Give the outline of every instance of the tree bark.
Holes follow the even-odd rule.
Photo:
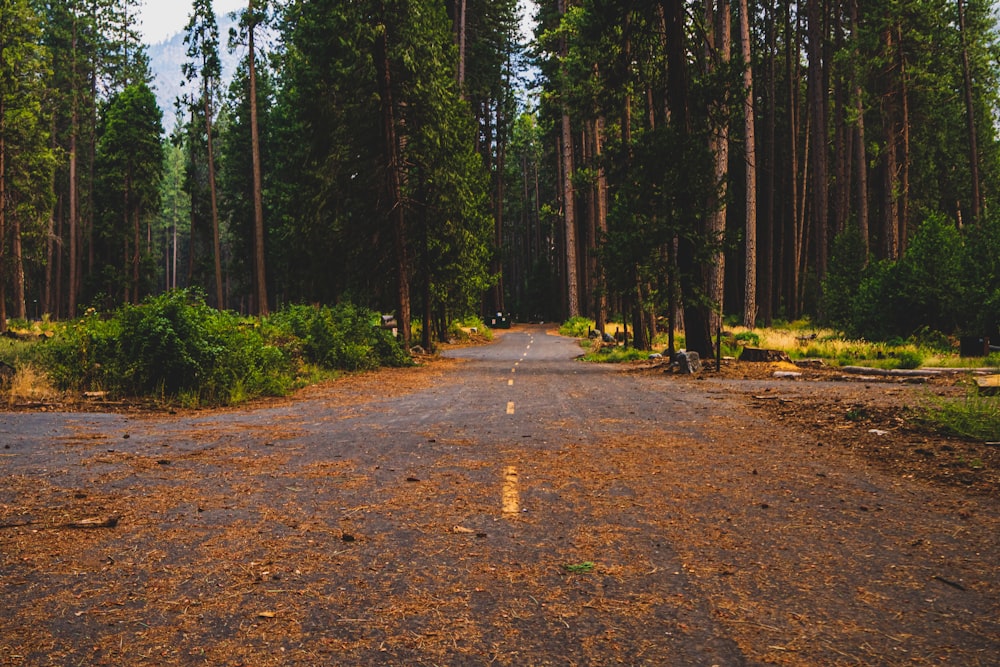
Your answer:
[[[679,213],[681,225],[689,228],[688,233],[678,235],[678,263],[684,303],[684,321],[687,347],[703,356],[711,356],[713,345],[710,328],[709,309],[700,303],[698,292],[705,288],[704,266],[697,261],[694,237],[696,231],[705,232],[696,228],[698,215],[694,209],[701,205],[682,199],[682,209]],[[662,0],[666,23],[667,53],[667,97],[672,121],[683,133],[689,133],[693,130],[689,110],[690,103],[686,69],[686,40],[684,32],[685,16],[685,4],[683,0]]]
[[[262,171],[260,147],[254,35],[256,24],[255,20],[248,28],[248,63],[250,108],[251,140],[253,172],[254,224],[254,242],[253,246],[254,262],[255,305],[257,315],[262,317],[268,315],[268,303],[265,266],[265,236],[262,191]],[[248,12],[254,12],[254,0],[249,0]]]
[[[745,159],[746,167],[745,274],[744,305],[744,325],[751,329],[755,327],[757,312],[757,184],[754,105],[752,64],[747,0],[740,0],[740,20],[741,50],[743,61]]]
[[[970,168],[971,192],[971,215],[974,223],[979,221],[981,213],[981,187],[979,171],[979,152],[978,148],[973,98],[973,89],[966,34],[964,0],[957,0],[959,24],[962,53],[964,100],[966,109],[966,121],[968,132],[968,156]]]
[[[815,237],[817,275],[821,279],[826,275],[828,250],[828,204],[827,131],[827,98],[824,84],[826,77],[824,58],[826,0],[815,0],[808,4],[808,83],[809,111],[811,126],[812,175],[811,182],[811,215]]]
[[[728,120],[726,110],[728,97],[716,101],[714,112],[710,115],[720,119],[717,125],[710,130],[709,149],[714,158],[713,191],[708,203],[707,224],[708,241],[713,247],[712,261],[707,268],[707,293],[713,304],[710,314],[710,331],[716,331],[720,327],[724,306],[726,256],[723,248],[726,228],[729,157],[730,143]],[[717,12],[715,6],[715,0],[707,0],[705,4],[706,43],[706,67],[711,71],[730,62],[732,46],[731,12],[729,0],[718,0]]]
[[[397,321],[401,339],[405,349],[409,349],[411,338],[411,319],[410,280],[404,205],[402,198],[402,181],[399,140],[396,128],[396,113],[392,92],[393,82],[386,29],[383,24],[376,40],[376,65],[378,69],[385,163],[385,182],[388,198],[388,215],[392,230],[397,272]]]
[[[855,204],[858,233],[861,237],[867,263],[870,235],[869,226],[868,177],[867,156],[864,117],[864,104],[863,93],[859,74],[856,69],[852,71],[853,85],[853,92],[856,121],[855,128],[854,149],[856,153],[854,163],[856,172],[855,179]],[[850,16],[852,37],[855,41],[854,52],[856,56],[860,53],[857,45],[858,21],[858,0],[850,0]]]
[[[6,110],[3,96],[0,96],[0,333],[7,332],[6,295],[5,291],[6,257],[5,247],[6,225],[6,143],[5,139],[6,133]]]
[[[575,192],[573,184],[574,164],[572,127],[567,104],[564,100],[561,121],[563,177],[562,183],[565,236],[566,283],[567,297],[567,317],[572,318],[580,315],[579,294],[579,274],[577,254],[577,242],[575,206]],[[564,38],[561,47],[561,56],[564,61],[568,54],[568,47]],[[561,15],[567,12],[567,0],[560,0],[559,6]]]
[[[459,87],[460,93],[464,96],[466,61],[467,18],[466,14],[467,6],[467,0],[458,0],[457,5],[457,36],[459,56],[457,71],[457,82]]]
[[[218,211],[212,127],[211,91],[208,79],[205,78],[203,87],[205,122],[207,137],[208,176],[209,182],[211,209],[215,279],[217,308],[222,311],[225,307],[223,288],[221,262],[221,244]]]

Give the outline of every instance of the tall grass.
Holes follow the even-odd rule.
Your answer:
[[[969,388],[964,397],[959,399],[935,399],[923,409],[923,415],[926,420],[940,429],[960,436],[987,441],[1000,441],[1000,397],[980,395],[975,386]]]

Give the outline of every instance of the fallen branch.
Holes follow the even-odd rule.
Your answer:
[[[111,516],[106,518],[91,518],[70,522],[63,526],[67,528],[80,529],[105,528],[114,528],[118,523],[119,518],[116,516]]]
[[[967,590],[962,584],[947,579],[939,575],[934,575],[932,578],[943,583],[949,586],[957,589],[963,591]]]
[[[896,377],[934,377],[942,374],[942,369],[885,369],[855,366],[843,366],[839,370],[845,373],[856,374],[879,376]]]

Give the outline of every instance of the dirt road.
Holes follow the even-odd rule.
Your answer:
[[[384,371],[310,389],[291,399],[235,410],[159,415],[2,413],[0,421],[0,665],[786,665],[997,665],[1000,652],[1000,507],[995,496],[884,470],[815,429],[801,430],[754,406],[753,393],[776,397],[844,391],[833,383],[743,382],[705,376],[700,380],[579,363],[576,342],[548,334],[542,327],[521,327],[487,346],[460,349],[422,368]],[[898,402],[916,389],[893,387]]]

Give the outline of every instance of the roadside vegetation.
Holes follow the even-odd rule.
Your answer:
[[[82,318],[64,323],[38,322],[11,322],[11,330],[20,334],[19,339],[5,338],[0,343],[0,361],[7,365],[3,384],[10,402],[51,400],[62,393],[117,398],[145,398],[189,407],[237,404],[258,397],[283,395],[296,388],[349,371],[367,370],[385,366],[401,366],[413,363],[391,333],[379,326],[379,314],[348,304],[320,307],[291,305],[264,318],[246,317],[208,307],[200,291],[181,290],[146,299],[139,305],[126,305],[108,314],[89,309]]]
[[[738,359],[743,347],[758,347],[782,351],[792,360],[817,359],[832,367],[861,366],[880,369],[957,368],[995,368],[1000,374],[1000,351],[985,357],[960,357],[956,340],[925,329],[908,339],[897,338],[886,341],[874,341],[850,338],[842,332],[817,326],[807,319],[768,327],[751,330],[733,323],[724,330],[721,340],[723,357]],[[980,395],[975,386],[971,384],[965,395],[957,399],[928,398],[920,409],[922,420],[934,430],[977,440],[1000,441],[1000,397]],[[669,356],[666,333],[662,333],[655,338],[652,350],[639,350],[625,345],[623,341],[602,344],[588,335],[594,328],[594,321],[580,317],[564,322],[559,331],[564,335],[579,338],[586,351],[584,361],[603,363],[620,363],[648,359],[651,353]],[[682,350],[684,342],[683,334],[678,332],[675,336],[675,344]],[[622,325],[612,323],[605,329],[611,332],[622,329]]]

